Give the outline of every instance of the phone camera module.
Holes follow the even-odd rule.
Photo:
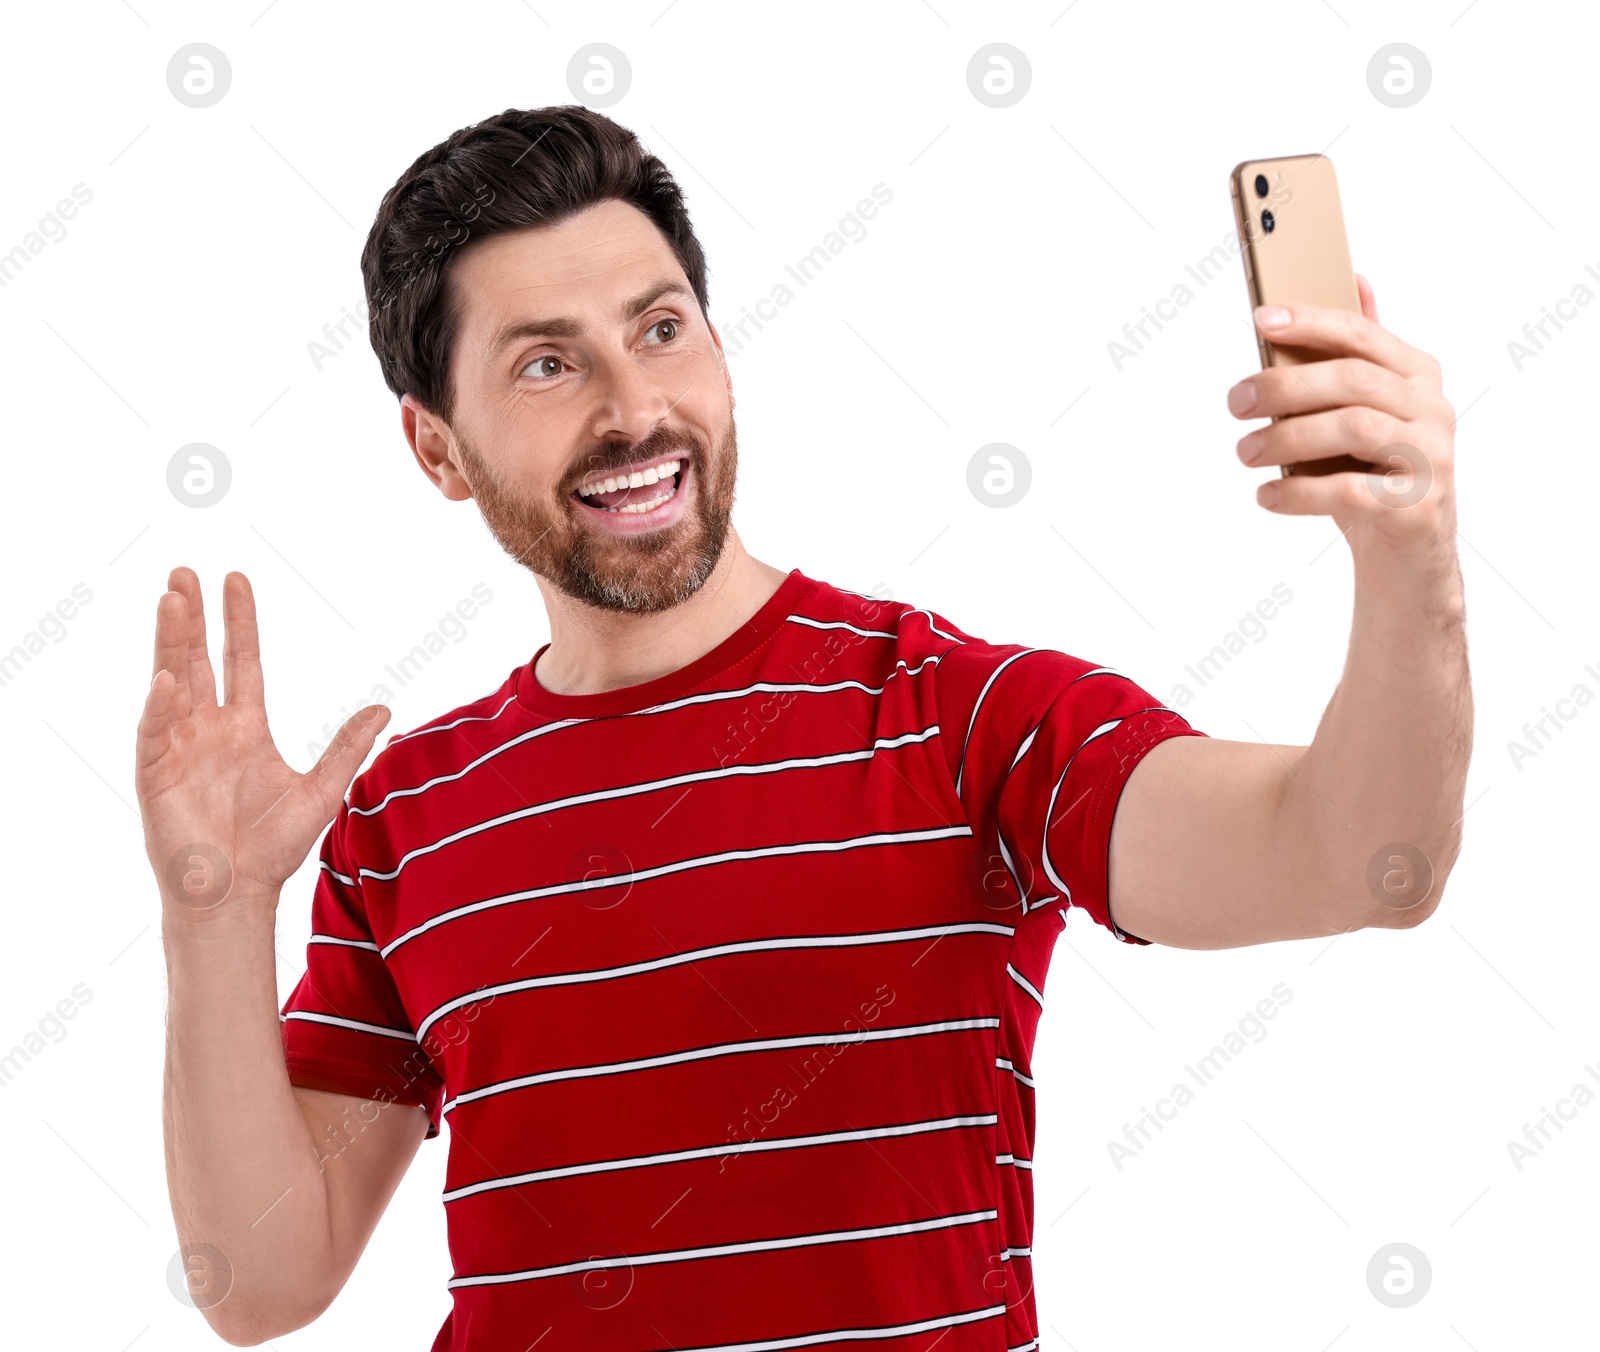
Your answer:
[[[1258,197],[1266,197],[1268,193],[1268,180],[1264,174],[1258,174],[1254,180],[1254,187]]]
[[[1267,233],[1271,233],[1275,228],[1275,217],[1271,211],[1267,210],[1262,213],[1261,222],[1263,230]]]

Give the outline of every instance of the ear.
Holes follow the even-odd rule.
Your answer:
[[[419,465],[427,477],[450,500],[469,500],[472,496],[470,486],[462,475],[456,459],[455,440],[449,426],[408,393],[401,397],[400,409],[403,432]]]

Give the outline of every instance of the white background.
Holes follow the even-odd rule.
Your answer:
[[[1212,736],[1306,743],[1339,676],[1350,619],[1349,553],[1328,520],[1279,518],[1256,507],[1224,391],[1258,366],[1236,263],[1118,372],[1106,345],[1232,229],[1226,174],[1239,159],[1327,150],[1338,167],[1353,254],[1389,328],[1440,358],[1458,424],[1460,525],[1477,718],[1464,851],[1437,915],[1418,929],[1206,953],[1120,946],[1078,914],[1056,948],[1034,1068],[1041,1085],[1035,1247],[1044,1348],[1094,1352],[1182,1347],[1521,1349],[1590,1338],[1600,1106],[1590,1106],[1518,1171],[1506,1144],[1596,1067],[1593,704],[1519,770],[1506,743],[1600,664],[1592,602],[1594,450],[1590,403],[1600,306],[1590,306],[1519,372],[1506,344],[1600,264],[1592,148],[1599,29],[1585,7],[1471,3],[1006,3],[616,4],[332,5],[102,2],[11,11],[4,46],[5,178],[0,253],[21,242],[78,182],[93,200],[0,291],[7,471],[0,651],[18,642],[80,582],[93,599],[1,692],[10,876],[0,1053],[83,982],[93,999],[1,1092],[10,1326],[37,1321],[36,1344],[101,1349],[215,1347],[201,1316],[174,1300],[160,1110],[165,983],[157,893],[144,856],[130,768],[134,728],[150,677],[154,605],[176,563],[200,572],[220,658],[220,579],[235,567],[253,580],[275,739],[298,769],[399,658],[480,582],[494,593],[465,636],[389,700],[398,732],[491,690],[548,636],[536,587],[496,546],[470,503],[447,503],[418,473],[364,337],[316,370],[306,345],[362,299],[358,254],[380,196],[422,149],[504,107],[568,103],[567,60],[590,41],[624,50],[634,82],[610,112],[679,176],[710,262],[712,319],[725,331],[879,182],[894,194],[867,230],[733,359],[742,456],[737,526],[758,558],[860,591],[881,585],[989,640],[1050,646],[1117,667],[1162,696],[1278,582],[1294,600],[1183,712]],[[324,1318],[278,1346],[426,1348],[447,1310],[442,1138],[423,1148],[349,1286]],[[1248,1049],[1120,1171],[1105,1147],[1280,981],[1294,998]],[[1035,472],[1029,496],[1007,511],[981,506],[965,487],[968,458],[994,440],[1021,447]],[[196,511],[167,491],[167,462],[196,440],[221,448],[234,474],[224,501]],[[191,41],[216,45],[233,66],[227,97],[195,110],[168,93],[167,59]],[[1376,1249],[1403,1240],[1428,1255],[1433,1286],[1408,1310],[1376,1301],[1364,1275]],[[1026,52],[1033,84],[1012,108],[987,108],[967,90],[967,60],[991,41]],[[1392,41],[1416,45],[1433,66],[1427,96],[1394,110],[1368,92],[1368,58]],[[302,971],[315,856],[284,892],[280,992]]]

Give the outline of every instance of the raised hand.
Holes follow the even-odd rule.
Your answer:
[[[242,910],[271,916],[282,884],[297,870],[338,809],[351,782],[390,715],[386,706],[368,706],[350,717],[310,771],[300,774],[284,761],[270,735],[264,702],[255,606],[250,585],[242,572],[228,572],[223,581],[225,702],[219,702],[209,655],[199,580],[193,570],[179,566],[168,576],[171,589],[158,600],[153,679],[137,732],[136,779],[147,853],[161,888],[164,919],[196,923]]]
[[[1258,504],[1278,514],[1331,516],[1354,553],[1356,581],[1371,593],[1395,604],[1436,597],[1441,605],[1458,605],[1460,587],[1455,545],[1454,439],[1456,413],[1443,394],[1439,362],[1379,325],[1374,295],[1365,278],[1357,277],[1362,313],[1305,305],[1259,307],[1256,325],[1269,340],[1326,353],[1325,359],[1254,372],[1229,391],[1228,406],[1235,417],[1279,419],[1242,436],[1236,451],[1245,464],[1266,468],[1348,453],[1377,466],[1377,473],[1343,472],[1273,478],[1257,487]]]

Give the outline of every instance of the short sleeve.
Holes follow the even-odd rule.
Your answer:
[[[1120,930],[1110,913],[1108,887],[1110,833],[1122,789],[1137,764],[1154,746],[1173,736],[1206,736],[1122,673],[1057,651],[969,641],[942,654],[937,670],[937,700],[941,738],[958,794],[983,855],[994,858],[1020,899],[1020,926],[1034,923],[1030,918],[1051,912],[1064,923],[1066,907],[1077,906],[1124,943],[1147,944],[1147,940]]]
[[[424,1140],[438,1136],[444,1084],[408,1018],[392,974],[371,931],[355,865],[347,854],[349,803],[344,803],[324,836],[319,853],[320,864],[312,900],[311,935],[306,950],[306,970],[280,1009],[280,1029],[290,1084],[371,1099],[424,1106],[430,1122]]]

